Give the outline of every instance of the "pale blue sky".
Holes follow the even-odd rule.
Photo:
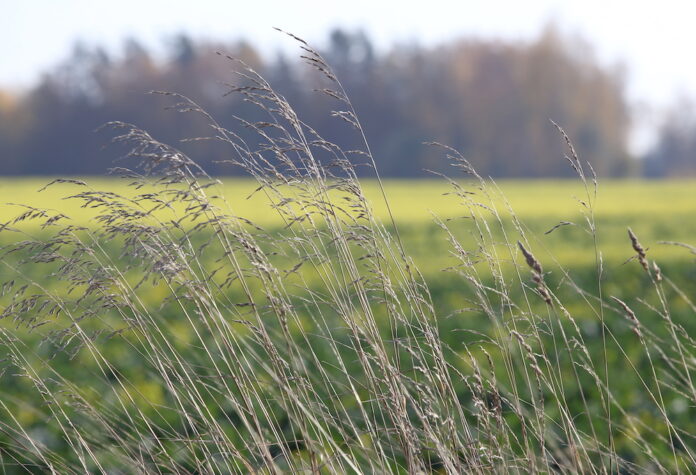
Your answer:
[[[116,51],[124,37],[133,35],[153,47],[160,46],[166,37],[183,30],[195,36],[221,39],[248,38],[268,54],[289,43],[271,27],[278,26],[319,45],[333,26],[363,27],[383,49],[392,42],[416,40],[424,44],[438,43],[457,36],[470,35],[516,39],[531,39],[546,24],[553,19],[566,31],[583,35],[595,45],[600,58],[607,63],[621,60],[628,66],[629,95],[636,104],[643,100],[657,106],[668,104],[679,90],[696,95],[696,63],[692,59],[696,36],[696,3],[684,0],[662,0],[658,2],[638,2],[627,0],[465,0],[455,1],[301,0],[276,1],[200,0],[182,2],[157,0],[123,0],[106,2],[95,0],[0,0],[0,87],[21,88],[37,80],[41,72],[69,53],[76,40],[98,43]]]

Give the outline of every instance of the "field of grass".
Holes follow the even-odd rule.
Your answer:
[[[3,473],[475,473],[690,473],[696,465],[696,273],[694,182],[600,181],[598,187],[567,139],[569,165],[578,175],[577,181],[495,182],[480,177],[459,153],[444,147],[445,157],[468,178],[461,181],[384,182],[384,199],[378,182],[357,179],[349,154],[374,163],[367,147],[347,152],[319,136],[296,116],[291,106],[251,69],[243,70],[253,86],[233,89],[271,118],[267,122],[240,121],[240,127],[256,134],[258,150],[202,113],[234,161],[252,180],[209,181],[191,159],[134,126],[117,123],[115,141],[131,147],[132,166],[145,172],[120,182],[105,179],[67,180],[36,193],[48,179],[6,179],[0,191],[0,217],[0,467]],[[343,109],[332,114],[360,131],[360,125],[341,85],[318,53],[305,46],[306,60],[339,89],[325,91]],[[197,104],[175,95],[179,110],[201,114]]]
[[[6,367],[1,402],[12,421],[0,427],[0,455],[3,466],[80,467],[98,471],[100,466],[176,467],[180,470],[244,471],[270,463],[246,438],[287,439],[307,430],[338,454],[347,436],[360,435],[367,452],[393,451],[376,465],[356,454],[333,467],[379,467],[400,472],[409,463],[388,440],[376,441],[381,425],[374,417],[396,417],[380,404],[362,402],[372,394],[369,384],[390,384],[361,374],[396,363],[417,393],[408,395],[447,417],[455,398],[464,410],[455,430],[472,431],[485,449],[500,453],[478,461],[484,467],[520,471],[519,460],[544,447],[546,434],[549,454],[535,463],[588,464],[672,470],[690,465],[693,406],[688,391],[692,384],[668,379],[689,377],[691,350],[685,348],[696,328],[690,296],[696,292],[694,256],[688,249],[659,241],[693,242],[696,234],[694,182],[603,181],[590,207],[582,184],[570,181],[462,183],[460,193],[441,181],[386,181],[384,187],[404,250],[421,274],[407,278],[396,254],[391,264],[370,264],[372,252],[395,252],[396,235],[376,181],[364,181],[364,192],[378,222],[386,224],[379,249],[359,241],[335,252],[367,253],[365,273],[344,264],[331,248],[331,222],[327,215],[300,233],[285,224],[252,180],[229,180],[205,190],[222,211],[249,219],[260,228],[241,223],[249,236],[231,230],[228,238],[259,240],[259,251],[211,240],[221,232],[197,218],[183,224],[178,239],[158,231],[128,243],[134,225],[163,223],[191,213],[191,202],[180,202],[142,218],[118,215],[119,233],[106,232],[118,202],[148,211],[160,201],[148,186],[136,190],[117,180],[84,179],[88,186],[60,183],[36,193],[50,179],[4,179],[0,201],[56,210],[72,218],[58,222],[88,228],[52,240],[55,226],[40,228],[46,217],[11,222],[27,208],[3,205],[0,220],[10,224],[0,237],[5,252],[16,248],[15,243],[34,238],[36,243],[3,255],[4,295],[0,301]],[[360,292],[331,295],[335,285],[349,285],[347,276],[333,275],[334,259],[343,271],[394,279],[394,304],[371,308],[373,321],[358,318],[352,331],[337,303],[361,313]],[[432,317],[451,372],[461,375],[442,394],[427,396],[413,372],[420,365],[438,365],[434,348],[420,346]],[[301,397],[275,394],[271,382],[287,369],[271,369],[273,354],[301,367],[313,394],[287,381]],[[654,293],[654,281],[642,274],[626,228],[631,227],[665,277],[681,286]],[[276,445],[271,466],[278,468],[317,466],[308,448]],[[227,361],[226,351],[246,352],[253,359],[238,363],[259,378],[234,388],[208,380],[222,374],[241,378]],[[651,341],[635,338],[636,327],[618,313],[607,296],[617,296],[643,307],[639,318]],[[266,335],[257,340],[243,322],[255,313],[234,308],[249,299],[270,302],[263,315]],[[190,251],[166,265],[181,266],[192,258],[197,267],[169,271],[147,260],[166,253],[174,242],[187,243]],[[544,292],[518,254],[516,240],[524,241],[543,264]],[[300,427],[307,415],[290,414],[308,404],[324,418],[351,413],[342,423],[321,418],[311,430]],[[240,450],[228,460],[187,438],[194,434]],[[385,354],[356,348],[354,338],[375,346],[375,338],[404,342],[404,351],[381,347]],[[427,445],[419,449],[434,471],[439,470],[445,449]],[[391,305],[424,306],[427,317],[395,317]],[[314,241],[323,259],[306,258],[291,241]],[[209,296],[193,297],[193,307],[171,297],[212,285]],[[583,456],[555,445],[569,437],[586,444]],[[220,272],[220,259],[237,252],[239,271]],[[242,408],[235,405],[250,395],[282,401]],[[88,190],[110,192],[97,208],[91,196],[62,200]],[[267,419],[258,430],[241,421],[257,411]],[[300,340],[310,352],[264,346]],[[294,317],[283,323],[277,299],[287,299]],[[464,443],[456,456],[462,467],[473,467]],[[219,306],[223,320],[195,320]],[[548,291],[558,302],[551,311],[538,297]],[[188,393],[180,394],[168,379],[172,373]],[[71,437],[66,436],[65,424],[83,424]],[[100,431],[127,428],[125,439]],[[84,461],[81,446],[97,450]],[[330,200],[343,201],[344,193],[333,191]],[[143,461],[133,454],[139,450],[150,451]],[[658,309],[669,294],[669,312]],[[315,406],[328,397],[338,405]],[[265,268],[284,276],[282,285]],[[142,448],[143,436],[157,447]],[[359,358],[387,358],[372,364]],[[373,333],[358,327],[373,322]],[[323,426],[333,435],[314,433]],[[503,442],[511,433],[521,440]],[[680,417],[679,432],[670,423]],[[674,354],[660,347],[674,344]],[[254,263],[258,251],[267,256]],[[203,460],[216,459],[208,469]],[[572,424],[564,414],[575,414]]]
[[[598,188],[598,197],[595,211],[597,216],[623,220],[627,223],[642,216],[655,218],[667,214],[674,216],[692,216],[696,209],[695,191],[696,180],[602,180]],[[495,182],[500,191],[496,201],[503,206],[503,196],[521,218],[545,217],[551,221],[561,218],[572,218],[580,213],[579,200],[585,199],[584,185],[577,180],[505,180]],[[445,181],[439,179],[417,180],[398,180],[390,179],[383,184],[396,221],[403,224],[431,223],[433,214],[445,219],[462,215],[461,205]],[[39,191],[54,179],[47,177],[13,177],[0,179],[0,221],[8,219],[16,214],[8,203],[16,203],[44,208],[57,208],[79,221],[86,222],[90,215],[77,200],[65,199],[72,194],[84,191],[84,187],[67,184],[59,184]],[[278,224],[278,216],[269,209],[262,193],[254,193],[258,186],[254,180],[241,178],[222,178],[220,187],[214,187],[214,194],[222,194],[236,213],[263,225]],[[93,189],[110,191],[132,197],[141,192],[127,186],[129,181],[115,178],[75,177]],[[361,182],[365,195],[373,204],[377,219],[388,218],[376,181],[367,179]],[[462,180],[461,184],[470,191],[478,192],[477,183]],[[487,190],[493,194],[498,190]]]
[[[696,181],[684,180],[654,181],[602,180],[593,210],[604,260],[624,262],[631,254],[626,231],[630,226],[650,248],[652,257],[660,259],[683,259],[684,251],[671,245],[658,244],[662,241],[692,242],[696,232]],[[538,239],[542,249],[551,245],[554,257],[566,264],[593,264],[594,250],[591,240],[584,239],[585,229],[584,187],[578,180],[497,181],[486,191],[491,197],[481,197],[495,206],[503,219],[508,220],[513,213]],[[433,262],[446,263],[446,253],[440,253],[445,242],[437,237],[435,221],[465,220],[468,212],[460,197],[453,196],[451,187],[444,180],[388,180],[384,186],[395,223],[406,235],[405,245],[412,256],[434,270]],[[84,201],[70,197],[87,190],[106,190],[130,198],[150,192],[147,186],[137,190],[128,186],[128,180],[96,178],[78,178],[89,185],[56,184],[39,192],[52,178],[7,178],[0,181],[0,222],[7,222],[27,210],[12,203],[57,210],[71,218],[71,222],[80,226],[95,225],[94,218],[101,209],[82,206]],[[210,196],[223,196],[225,200],[212,200],[225,211],[250,220],[255,224],[269,230],[283,226],[279,213],[269,206],[269,197],[258,191],[256,181],[248,179],[223,179],[221,185],[209,189]],[[389,215],[377,183],[373,180],[364,180],[362,186],[378,220],[389,222]],[[475,183],[463,181],[462,185],[466,190],[479,195],[484,194]],[[176,216],[165,208],[154,215],[165,221]],[[30,221],[19,229],[30,232],[39,226],[38,222]],[[561,222],[570,223],[548,234],[543,234]],[[465,233],[457,237],[465,238]]]

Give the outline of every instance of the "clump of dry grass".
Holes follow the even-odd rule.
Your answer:
[[[692,380],[694,339],[671,315],[670,299],[679,289],[668,279],[652,279],[653,296],[602,297],[603,270],[592,211],[597,198],[595,174],[588,183],[582,162],[571,145],[569,161],[585,185],[587,196],[580,202],[597,255],[597,289],[583,289],[566,268],[552,266],[562,279],[550,283],[532,250],[535,240],[510,209],[496,208],[496,184],[479,176],[457,151],[443,147],[450,161],[474,180],[461,183],[450,180],[455,198],[461,201],[475,246],[464,247],[449,223],[439,222],[452,244],[453,272],[469,305],[457,315],[456,329],[480,333],[480,340],[462,345],[448,344],[453,319],[441,316],[425,279],[408,256],[393,220],[388,227],[374,217],[355,172],[356,161],[375,167],[358,118],[338,79],[317,51],[295,38],[327,86],[319,90],[338,104],[332,113],[364,139],[362,150],[344,151],[297,117],[291,105],[254,71],[239,63],[239,85],[229,87],[266,115],[262,121],[237,118],[237,129],[225,127],[188,98],[168,92],[177,110],[202,116],[211,126],[211,137],[230,148],[230,163],[254,178],[285,226],[268,232],[234,211],[234,204],[215,194],[217,185],[190,157],[130,124],[114,123],[117,143],[126,144],[134,169],[116,169],[139,193],[129,198],[73,180],[69,184],[83,189],[70,197],[98,211],[94,228],[72,226],[63,214],[30,209],[1,228],[8,234],[24,219],[39,220],[52,236],[27,237],[4,249],[3,263],[10,277],[3,287],[1,340],[7,381],[33,396],[20,400],[1,398],[0,457],[4,469],[61,473],[187,473],[306,472],[319,473],[662,472],[687,471],[696,463],[690,423],[675,418],[668,401],[696,402]],[[607,361],[616,350],[647,398],[641,399],[653,416],[649,420],[617,398]],[[638,370],[635,355],[625,354],[619,329],[605,314],[625,314],[648,362],[649,375]],[[591,353],[583,325],[589,319],[601,326],[602,354]],[[650,329],[625,302],[631,298],[660,321]],[[487,329],[469,328],[463,315],[483,315]],[[628,230],[642,266],[648,271],[644,249]],[[564,301],[561,289],[571,289],[580,306]],[[529,266],[535,288],[528,287],[522,264]],[[238,129],[254,132],[255,144],[244,138]],[[172,219],[162,220],[160,210],[170,210]]]

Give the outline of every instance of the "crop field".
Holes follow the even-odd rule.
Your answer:
[[[519,461],[588,469],[592,465],[631,472],[684,470],[693,461],[696,412],[690,392],[694,358],[696,261],[696,181],[602,181],[596,189],[579,181],[460,181],[457,188],[442,180],[384,182],[388,209],[377,181],[362,181],[365,204],[345,187],[320,188],[321,200],[308,185],[284,191],[285,201],[249,179],[225,179],[194,200],[169,193],[186,187],[128,186],[128,180],[82,178],[41,189],[51,179],[17,178],[0,182],[2,260],[0,309],[4,371],[0,379],[0,461],[5,468],[107,471],[122,466],[190,472],[278,470],[351,471],[412,471],[419,462],[432,472],[483,467],[482,471],[524,472]],[[472,453],[468,441],[440,439],[436,429],[443,423],[478,442]],[[404,424],[412,424],[413,442],[399,442]],[[394,389],[389,371],[403,378],[404,389]],[[320,459],[320,447],[337,458]],[[641,243],[631,243],[628,227]],[[214,215],[201,202],[218,207]],[[346,202],[339,214],[331,206]]]
[[[696,182],[687,180],[651,181],[604,180],[599,186],[593,212],[597,225],[598,243],[604,259],[623,262],[632,255],[626,231],[629,226],[651,246],[651,256],[662,259],[684,259],[684,251],[671,245],[658,244],[663,241],[691,242],[696,233]],[[502,220],[507,221],[514,215],[528,228],[539,243],[563,263],[594,264],[594,242],[585,238],[585,189],[578,180],[494,181],[484,194],[474,183],[460,182],[464,188],[494,205]],[[423,256],[422,264],[434,268],[432,258],[442,257],[438,262],[447,262],[447,243],[443,235],[438,237],[436,221],[467,220],[468,212],[461,199],[454,195],[451,187],[444,180],[388,180],[383,185],[390,208],[388,212],[377,181],[363,180],[363,190],[378,220],[390,223],[390,211],[397,226],[405,235],[405,244],[410,255],[417,259]],[[82,186],[66,183],[56,184],[41,190],[53,180],[49,178],[6,178],[0,182],[0,222],[9,221],[27,210],[23,205],[59,211],[69,217],[71,222],[80,226],[96,225],[94,218],[101,210],[87,206],[75,195],[88,189],[109,191],[130,198],[149,193],[148,187],[133,189],[128,180],[95,178],[78,178],[89,186]],[[223,179],[220,185],[208,189],[214,202],[227,212],[247,219],[266,230],[284,226],[280,214],[269,205],[269,197],[258,191],[256,182],[249,179]],[[177,215],[166,208],[154,215],[165,221]],[[19,228],[28,232],[37,232],[38,222],[30,221]],[[548,234],[543,234],[562,222],[567,223]],[[456,225],[465,236],[467,224]]]

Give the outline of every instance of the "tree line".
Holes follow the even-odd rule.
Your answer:
[[[632,160],[626,148],[630,119],[625,92],[625,76],[620,66],[604,66],[593,56],[591,46],[580,39],[563,36],[551,26],[533,41],[521,42],[464,38],[430,48],[406,43],[378,53],[369,37],[361,31],[333,30],[321,53],[335,71],[359,115],[381,175],[399,177],[425,176],[432,171],[449,173],[441,152],[422,143],[437,141],[459,150],[481,174],[497,177],[560,177],[573,175],[564,158],[566,144],[550,120],[562,126],[581,155],[601,176],[627,176],[642,172],[657,176],[694,173],[695,123],[664,129],[656,148],[645,161]],[[291,103],[301,118],[324,137],[349,150],[361,140],[340,118],[330,117],[331,99],[315,91],[325,87],[320,77],[301,60],[281,53],[268,60],[249,42],[217,43],[180,35],[170,40],[164,61],[135,39],[126,40],[118,56],[97,47],[78,43],[69,57],[44,74],[38,85],[19,97],[0,90],[0,175],[80,175],[101,174],[114,165],[120,151],[103,147],[109,140],[109,131],[94,132],[101,124],[116,120],[137,124],[161,141],[178,145],[212,174],[232,175],[238,172],[224,163],[232,152],[215,142],[179,143],[182,138],[211,135],[204,120],[168,110],[173,97],[144,94],[151,90],[173,91],[190,97],[225,126],[231,126],[237,116],[260,120],[257,109],[237,95],[224,95],[230,84],[243,79],[233,73],[237,63],[224,57],[234,57],[260,73]]]

